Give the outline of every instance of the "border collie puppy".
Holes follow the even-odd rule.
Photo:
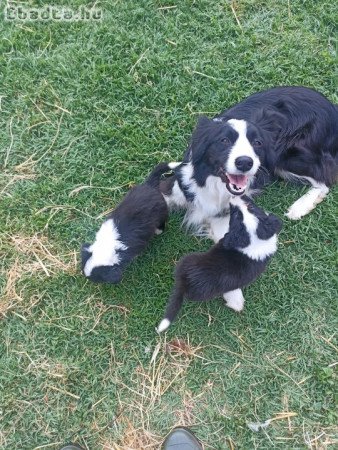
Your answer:
[[[159,333],[167,329],[178,313],[185,298],[196,301],[204,301],[222,295],[226,302],[227,306],[239,312],[244,308],[244,298],[241,289],[256,280],[265,269],[269,261],[277,249],[277,235],[283,227],[280,219],[272,214],[267,214],[259,208],[247,196],[233,197],[230,201],[230,215],[229,232],[215,245],[209,251],[202,253],[192,253],[185,256],[179,261],[176,268],[175,283],[164,317],[157,329]]]
[[[185,220],[186,224],[206,233],[216,242],[223,236],[229,221],[228,212],[230,196],[254,193],[254,189],[260,189],[277,176],[311,185],[311,189],[290,207],[287,216],[291,219],[299,219],[307,214],[324,199],[332,185],[337,181],[338,171],[338,106],[334,105],[320,93],[306,87],[279,87],[254,94],[213,119],[201,117],[194,132],[182,165],[175,169],[175,175],[161,183],[161,188],[169,206],[187,209]]]
[[[160,176],[176,167],[180,163],[160,163],[152,172],[145,183],[136,186],[129,191],[123,200],[108,217],[97,233],[94,244],[84,244],[81,251],[82,269],[85,276],[94,282],[103,283],[117,283],[121,281],[123,270],[137,255],[141,253],[153,236],[163,231],[168,217],[168,207],[159,189]]]

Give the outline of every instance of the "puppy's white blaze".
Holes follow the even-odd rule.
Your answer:
[[[259,221],[257,217],[249,212],[246,205],[244,201],[241,197],[235,197],[231,199],[231,203],[236,206],[240,209],[243,215],[243,222],[250,236],[254,234],[256,232]]]
[[[168,165],[171,170],[172,168],[172,170],[179,166],[181,163],[182,162],[170,162]]]
[[[117,253],[117,250],[126,250],[128,247],[119,240],[120,236],[113,219],[109,219],[103,223],[96,235],[95,242],[87,249],[93,254],[88,260],[84,268],[84,275],[89,276],[94,268],[100,266],[112,266],[119,263],[120,259]]]
[[[259,223],[259,219],[253,214],[249,212],[245,203],[243,199],[239,197],[234,197],[231,201],[231,203],[237,206],[241,211],[243,215],[243,222],[250,237],[250,243],[247,247],[238,249],[241,252],[245,254],[252,259],[263,260],[267,257],[273,254],[277,251],[277,243],[278,241],[277,234],[275,234],[270,238],[266,240],[262,240],[257,237],[256,231]]]
[[[162,320],[159,325],[156,329],[157,333],[160,333],[164,331],[170,326],[171,322],[167,319],[166,318]]]
[[[230,174],[243,174],[243,172],[239,171],[236,166],[235,163],[236,158],[243,156],[251,157],[253,161],[253,167],[248,171],[244,173],[247,175],[254,175],[257,171],[260,165],[260,160],[249,141],[246,135],[247,129],[247,124],[245,120],[229,119],[228,124],[238,133],[238,137],[233,146],[230,152],[226,166],[226,171]]]

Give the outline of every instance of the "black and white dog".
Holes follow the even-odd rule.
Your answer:
[[[272,214],[267,214],[259,208],[247,196],[233,197],[230,201],[230,221],[228,233],[206,253],[192,253],[185,256],[180,260],[176,268],[175,285],[163,319],[157,329],[159,333],[167,329],[178,313],[185,298],[197,301],[206,301],[222,294],[227,306],[237,311],[241,311],[244,306],[244,298],[241,289],[254,281],[265,269],[270,259],[277,249],[277,235],[280,231],[282,226],[280,219]]]
[[[159,188],[160,179],[163,174],[175,168],[180,163],[164,163],[157,165],[146,181],[142,184],[136,186],[129,191],[123,200],[108,217],[97,233],[94,244],[84,244],[81,251],[82,263],[82,269],[85,276],[94,282],[109,283],[117,283],[121,281],[123,270],[129,262],[142,252],[152,237],[156,234],[160,234],[164,229],[168,214],[168,207]]]
[[[170,207],[186,208],[185,222],[188,226],[192,226],[207,234],[216,242],[223,236],[228,226],[229,218],[228,214],[230,195],[251,194],[256,189],[260,189],[276,176],[311,184],[311,189],[290,207],[287,216],[291,219],[299,219],[310,212],[316,205],[324,199],[332,185],[337,181],[338,167],[338,108],[322,95],[314,90],[303,87],[278,87],[262,92],[256,93],[212,119],[201,117],[194,132],[183,162],[175,171],[175,175],[161,184],[161,189]]]

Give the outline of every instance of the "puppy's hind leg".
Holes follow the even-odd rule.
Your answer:
[[[223,298],[224,298],[228,307],[240,313],[243,309],[245,300],[241,289],[237,289],[235,290],[229,291],[223,294]]]

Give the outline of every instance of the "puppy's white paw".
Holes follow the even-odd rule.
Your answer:
[[[226,301],[226,306],[232,309],[237,312],[242,312],[244,308],[244,302],[240,303],[238,302],[234,302]]]
[[[163,229],[155,229],[155,234],[158,235],[162,234],[163,233]]]
[[[225,299],[226,303],[227,306],[237,312],[241,312],[243,309],[245,300],[243,295],[241,289],[237,289],[223,294],[223,298]]]

